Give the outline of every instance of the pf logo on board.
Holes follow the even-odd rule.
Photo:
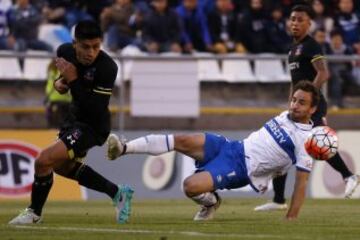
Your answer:
[[[35,147],[25,143],[18,141],[0,141],[0,197],[20,197],[28,195],[31,191],[34,173],[34,165],[35,159],[39,153],[39,149]]]

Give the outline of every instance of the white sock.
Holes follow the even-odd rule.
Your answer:
[[[169,152],[174,150],[174,135],[146,135],[148,136],[138,138],[126,143],[126,153],[141,153],[153,155],[158,155],[164,153]]]
[[[210,206],[214,205],[217,201],[217,199],[214,193],[210,192],[208,192],[192,197],[192,198],[197,204],[205,206]]]

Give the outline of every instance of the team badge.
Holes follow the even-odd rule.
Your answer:
[[[295,54],[293,54],[297,56],[301,55],[302,51],[303,45],[299,45],[299,47],[298,45],[295,51]]]
[[[92,81],[94,80],[94,76],[95,74],[96,68],[91,68],[86,70],[84,75],[84,79],[88,81]]]

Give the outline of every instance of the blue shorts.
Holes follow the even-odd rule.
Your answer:
[[[205,136],[204,157],[203,161],[197,161],[196,163],[197,171],[207,171],[211,174],[214,184],[214,189],[231,189],[243,187],[249,184],[250,182],[247,174],[247,170],[245,162],[244,146],[242,142],[236,141],[228,141],[225,137],[218,135],[207,133]]]

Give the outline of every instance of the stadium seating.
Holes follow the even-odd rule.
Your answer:
[[[18,58],[14,56],[14,52],[12,51],[0,51],[1,56],[2,55],[6,55],[6,57],[0,57],[0,79],[21,79],[23,76]]]
[[[224,76],[225,79],[229,82],[255,82],[256,80],[249,60],[237,59],[226,59],[222,61],[222,72]],[[242,56],[238,54],[236,55],[231,55],[234,56]]]
[[[220,67],[218,61],[214,59],[200,59],[196,62],[198,62],[198,79],[201,81],[211,81],[209,82],[216,81],[225,81],[225,78],[220,69]],[[197,57],[209,57],[214,56],[213,54],[209,53],[194,53],[193,55]]]
[[[117,60],[118,68],[118,73],[116,83],[116,85],[121,85],[121,79],[124,79],[122,80],[127,81],[131,79],[132,78],[133,64],[134,61],[132,60],[127,60],[123,61],[123,65],[121,68],[121,64],[119,60]],[[144,56],[148,55],[144,52],[141,52],[137,47],[133,46],[126,46],[121,52],[121,56],[129,57],[134,56],[134,57],[139,56]]]
[[[277,59],[255,59],[254,63],[254,67],[255,77],[261,82],[289,82],[290,80],[290,76],[285,73],[283,65],[281,60]],[[260,54],[260,56],[265,57],[276,57],[276,55],[272,54]]]
[[[47,78],[47,69],[49,64],[51,60],[50,58],[46,58],[27,57],[24,61],[24,71],[23,75],[25,79],[32,80],[46,80]],[[45,56],[49,56],[49,53],[45,51],[40,51],[28,50],[26,53],[30,55]]]

